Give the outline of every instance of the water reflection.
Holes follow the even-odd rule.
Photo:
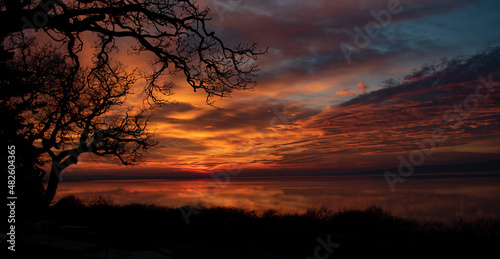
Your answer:
[[[174,207],[204,203],[209,206],[230,206],[254,210],[278,209],[284,212],[303,212],[307,209],[323,206],[334,210],[356,208],[364,208],[374,205],[384,208],[399,216],[409,216],[421,219],[436,219],[448,221],[461,217],[469,218],[484,217],[498,217],[500,213],[500,187],[498,178],[418,180],[413,179],[399,185],[394,193],[390,191],[384,180],[344,179],[335,177],[320,179],[302,179],[298,178],[283,180],[242,179],[234,180],[217,188],[214,181],[206,180],[181,181],[165,180],[129,180],[109,181],[65,182],[61,184],[56,199],[72,194],[88,200],[99,194],[113,200],[115,204],[146,203]]]

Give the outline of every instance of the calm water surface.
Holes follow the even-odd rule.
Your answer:
[[[419,219],[433,219],[451,221],[458,218],[500,217],[500,177],[440,179],[426,180],[409,178],[406,182],[397,184],[395,192],[391,192],[384,179],[344,178],[336,177],[308,178],[292,177],[284,180],[262,179],[232,179],[227,183],[218,183],[213,180],[192,180],[188,181],[170,180],[115,180],[61,183],[56,199],[73,194],[85,200],[100,195],[113,200],[115,204],[144,203],[176,207],[201,203],[207,206],[231,206],[240,208],[257,210],[276,209],[286,212],[303,212],[309,208],[317,208],[324,206],[333,210],[356,208],[364,208],[375,205],[383,208],[398,216],[410,216]]]

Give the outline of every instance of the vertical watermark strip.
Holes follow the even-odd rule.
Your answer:
[[[7,158],[8,179],[7,180],[8,185],[7,206],[9,211],[7,220],[8,224],[7,243],[9,244],[8,249],[13,252],[15,251],[16,235],[16,202],[17,198],[15,188],[16,182],[15,178],[16,174],[16,168],[15,164],[16,160],[16,154],[15,145],[8,145],[7,148],[8,155]]]

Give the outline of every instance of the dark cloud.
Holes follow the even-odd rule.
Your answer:
[[[340,108],[359,104],[374,103],[384,103],[398,96],[398,94],[404,94],[405,101],[416,101],[420,102],[427,100],[434,102],[442,102],[446,100],[451,104],[458,101],[465,96],[474,92],[472,91],[479,85],[478,76],[488,77],[490,74],[497,79],[500,68],[500,47],[491,49],[468,58],[460,57],[434,65],[423,66],[423,67],[406,76],[401,80],[390,79],[386,81],[386,88],[359,96],[337,106]],[[432,89],[432,92],[428,92],[417,94],[405,94],[409,92],[415,92],[426,89]],[[453,84],[469,83],[460,87]],[[454,99],[445,98],[452,95]]]
[[[454,120],[444,121],[445,112],[454,109],[454,105],[464,105],[464,100],[470,96],[474,97],[476,88],[482,84],[478,78],[482,76],[487,79],[490,74],[494,82],[500,82],[500,48],[495,48],[468,58],[458,58],[435,65],[426,66],[405,77],[396,84],[394,79],[391,84],[380,90],[361,95],[343,103],[337,105],[317,116],[308,126],[322,129],[328,136],[349,136],[348,132],[353,132],[352,145],[365,147],[369,145],[376,146],[380,145],[383,149],[400,150],[410,150],[415,147],[414,140],[428,138],[435,128],[443,128],[450,133],[449,139],[445,145],[454,145],[466,143],[468,138],[481,135],[496,134],[500,128],[500,91],[496,91],[488,98],[484,100],[475,99],[479,105],[476,110],[464,111],[470,115],[466,118],[461,112],[452,112],[449,117],[461,115],[463,125],[457,129],[449,129],[459,122]],[[482,88],[481,94],[486,93],[487,88]],[[349,146],[346,141],[342,141],[343,145]],[[471,106],[476,101],[470,101]]]
[[[370,11],[380,12],[387,9],[388,0],[372,1],[335,1],[320,0],[316,1],[258,1],[246,2],[240,6],[233,12],[228,12],[225,19],[217,33],[230,42],[257,42],[262,46],[270,46],[270,53],[261,60],[263,70],[258,81],[264,83],[307,81],[326,74],[341,73],[347,64],[345,56],[339,46],[343,42],[354,46],[355,27],[363,28],[368,22],[376,20]],[[380,34],[373,38],[368,46],[360,49],[361,53],[352,55],[352,61],[365,63],[376,59],[379,67],[387,60],[392,58],[421,50],[430,51],[439,51],[443,48],[433,42],[433,38],[429,35],[425,37],[413,35],[412,29],[406,28],[393,28],[399,24],[434,16],[446,14],[475,4],[475,2],[462,0],[456,1],[422,1],[416,2],[401,0],[401,5],[403,9],[402,13],[392,15],[389,25],[381,30]]]
[[[156,138],[157,141],[161,142],[166,151],[167,150],[171,152],[168,153],[174,154],[180,150],[191,152],[202,152],[209,149],[209,148],[204,145],[203,144],[190,139],[185,138],[167,137],[159,137],[161,138]],[[172,153],[172,150],[176,150],[174,151]]]

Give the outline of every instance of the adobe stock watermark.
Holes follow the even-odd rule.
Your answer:
[[[328,235],[325,242],[321,237],[317,237],[316,241],[320,244],[314,249],[313,253],[313,257],[307,257],[304,259],[325,259],[330,258],[330,256],[334,253],[334,249],[339,248],[341,244],[339,243],[332,243],[331,239],[331,235]],[[324,252],[321,255],[320,252]]]
[[[223,22],[225,13],[229,11],[229,12],[233,12],[239,7],[243,6],[244,4],[244,0],[211,0],[211,3],[213,7],[213,9],[217,14],[221,22]]]
[[[16,189],[16,145],[7,145],[7,168],[8,172],[7,183],[8,192],[7,199],[7,205],[9,213],[7,214],[8,230],[7,234],[6,243],[8,243],[8,249],[13,252],[15,252],[16,240],[16,202],[17,198]]]
[[[193,199],[193,207],[185,205],[180,205],[179,209],[186,224],[190,224],[190,217],[193,215],[197,215],[201,212],[198,209],[206,207],[209,203],[209,199],[214,198],[219,194],[219,188],[225,188],[230,182],[231,176],[235,176],[241,173],[242,169],[236,162],[227,166],[224,171],[216,172],[208,174],[214,181],[205,184],[203,190],[198,190],[197,195]],[[273,129],[276,125],[276,123],[279,119],[285,125],[291,124],[284,114],[286,111],[286,106],[281,114],[276,108],[271,109],[276,116],[273,116],[269,122],[269,127]],[[262,142],[268,142],[273,138],[268,135],[274,135],[280,130],[272,131],[266,128],[262,128],[259,132],[258,140]],[[254,161],[256,154],[256,149],[255,147],[246,152],[250,155],[247,161]],[[244,152],[237,152],[243,154]],[[241,146],[237,148],[240,149]],[[266,138],[266,134],[268,134]]]
[[[370,45],[372,40],[378,36],[382,31],[382,29],[386,27],[391,23],[392,19],[392,15],[400,14],[404,9],[399,0],[389,0],[387,4],[387,9],[378,11],[378,12],[372,9],[369,13],[373,16],[374,20],[370,21],[364,26],[363,30],[355,25],[354,29],[355,35],[353,38],[353,45],[342,41],[339,45],[348,64],[352,61],[351,57],[353,53],[360,54],[362,49],[366,48]]]
[[[415,172],[415,166],[421,166],[425,161],[426,157],[431,156],[435,151],[436,146],[445,142],[448,138],[442,126],[433,130],[431,137],[431,139],[416,140],[415,142],[419,149],[413,151],[409,154],[407,159],[401,155],[397,156],[400,162],[397,174],[387,171],[383,174],[390,189],[393,193],[395,190],[395,185],[398,183],[403,182]],[[481,76],[478,77],[480,85],[476,87],[474,94],[471,94],[464,99],[463,102],[454,104],[453,109],[449,109],[443,113],[443,119],[444,123],[451,124],[451,129],[455,130],[459,129],[462,125],[463,120],[467,119],[474,111],[478,109],[480,102],[485,100],[491,96],[496,91],[495,87],[499,87],[500,84],[492,81],[492,75],[490,74],[487,79]]]
[[[62,3],[60,0],[42,0],[37,4],[41,9],[33,14],[32,18],[28,19],[25,15],[21,18],[23,25],[20,31],[21,35],[14,33],[9,33],[7,37],[10,39],[11,48],[15,48],[19,47],[21,41],[23,40],[22,33],[25,29],[33,29],[37,30],[47,25],[49,20],[49,17],[53,16],[56,12],[56,6]],[[49,14],[52,10],[53,14]]]

